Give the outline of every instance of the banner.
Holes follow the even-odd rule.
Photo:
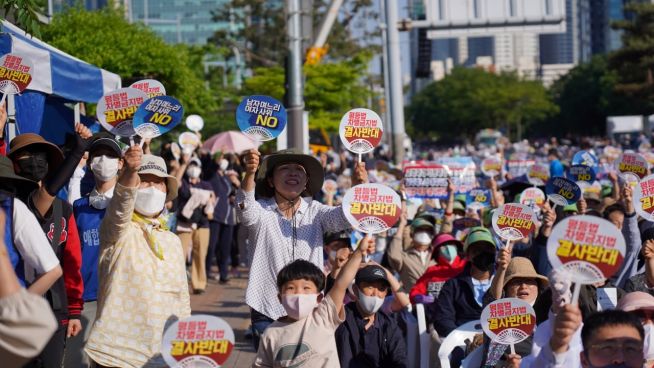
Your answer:
[[[448,197],[447,188],[448,184],[447,180],[452,174],[447,166],[433,163],[416,163],[414,164],[408,164],[404,165],[404,182],[405,192],[408,198],[433,198],[444,199]]]
[[[496,157],[491,157],[484,159],[481,163],[481,171],[485,176],[490,177],[494,177],[498,175],[502,172],[502,160]]]
[[[460,157],[439,157],[436,162],[439,164],[444,165],[449,169],[453,185],[457,194],[465,194],[477,186],[475,171],[476,173],[476,166],[472,158],[468,156],[462,156]]]
[[[513,160],[509,160],[506,162],[507,168],[508,173],[514,178],[524,175],[528,174],[530,169],[535,163],[535,161],[531,159],[517,159]]]

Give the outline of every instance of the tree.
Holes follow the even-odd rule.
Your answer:
[[[6,18],[14,23],[28,33],[40,38],[40,22],[38,21],[37,12],[41,10],[41,6],[40,1],[34,0],[1,0],[0,4],[4,13],[0,16],[0,20]]]
[[[355,107],[365,106],[371,93],[368,88],[362,81],[366,75],[367,65],[371,57],[370,53],[361,53],[345,61],[314,65],[305,67],[306,78],[305,97],[306,110],[310,113],[309,128],[323,128],[331,132],[337,131],[342,116],[349,110]],[[247,95],[252,94],[262,94],[269,95],[281,101],[284,95],[284,70],[280,66],[270,68],[258,68],[254,70],[254,75],[245,81],[243,93]]]
[[[553,132],[601,135],[605,133],[605,122],[607,116],[625,114],[629,113],[628,104],[625,97],[617,93],[615,89],[618,79],[617,73],[613,70],[608,69],[607,57],[603,56],[596,56],[589,62],[576,66],[567,74],[556,81],[550,88],[553,101],[559,106],[560,112],[552,118],[546,129],[541,129],[540,133],[549,133]]]
[[[146,78],[156,79],[163,83],[169,95],[174,96],[182,102],[186,113],[198,113],[206,116],[217,107],[216,100],[205,86],[201,60],[204,50],[183,45],[168,45],[151,30],[140,24],[130,24],[124,17],[120,10],[108,7],[98,11],[87,11],[80,8],[71,8],[55,16],[51,24],[43,28],[43,40],[68,53],[85,61],[120,75],[125,85],[134,81]]]
[[[279,66],[284,65],[284,60],[287,54],[286,15],[283,1],[253,0],[232,0],[214,13],[214,20],[228,22],[234,25],[231,29],[220,30],[212,37],[211,42],[220,47],[229,47],[236,46],[245,56],[245,60],[248,67],[255,68],[266,66]],[[353,38],[351,34],[351,25],[356,16],[369,8],[372,4],[372,0],[356,0],[345,2],[340,11],[341,17],[334,24],[328,37],[327,42],[330,48],[328,55],[331,60],[343,60],[364,50],[361,40],[369,41],[371,35],[366,34]],[[313,21],[315,32],[328,8],[330,1],[324,0],[313,0]],[[375,18],[376,14],[367,14],[367,18]]]
[[[654,60],[652,56],[654,52],[654,4],[637,3],[633,2],[625,5],[625,11],[632,14],[631,20],[626,20],[614,23],[614,28],[623,31],[623,47],[609,55],[609,68],[617,74],[618,81],[615,87],[617,92],[632,100],[633,114],[644,114],[648,115],[654,113]]]
[[[480,69],[456,68],[442,80],[431,84],[415,95],[408,109],[410,130],[416,137],[418,132],[441,138],[471,137],[483,128],[505,128],[508,132],[515,128],[520,136],[522,129],[529,125],[541,121],[558,110],[551,101],[544,87],[539,82],[522,80],[512,73],[493,74]]]

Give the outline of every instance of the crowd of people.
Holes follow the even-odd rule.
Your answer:
[[[0,141],[0,278],[0,365],[11,367],[166,367],[161,351],[162,335],[168,326],[191,315],[190,296],[204,293],[211,278],[225,285],[236,270],[249,269],[245,302],[250,307],[252,347],[257,352],[253,367],[409,367],[415,359],[408,326],[415,321],[416,305],[423,305],[430,337],[430,366],[441,366],[436,353],[446,337],[470,321],[479,321],[484,307],[501,298],[519,298],[535,309],[537,326],[532,336],[512,347],[492,340],[481,333],[447,355],[453,367],[652,367],[654,363],[654,225],[635,214],[632,188],[611,166],[618,148],[603,140],[516,142],[501,139],[493,145],[421,150],[407,160],[435,161],[443,157],[467,156],[478,165],[487,156],[507,160],[529,159],[548,166],[550,177],[564,176],[574,154],[583,149],[601,159],[596,182],[583,187],[583,197],[569,206],[533,205],[539,219],[533,234],[507,247],[490,225],[492,212],[504,204],[517,201],[523,189],[534,186],[527,176],[504,173],[489,178],[476,169],[476,187],[491,190],[490,205],[472,207],[452,177],[441,200],[412,197],[402,179],[402,163],[393,163],[382,146],[359,161],[355,155],[334,149],[314,155],[291,149],[263,155],[257,150],[208,152],[202,148],[178,151],[166,137],[129,144],[106,132],[93,134],[79,123],[62,148],[31,132]],[[602,282],[581,287],[578,303],[573,303],[571,275],[549,265],[546,247],[553,228],[561,219],[582,214],[605,218],[623,233],[627,249],[618,273]],[[355,232],[340,206],[345,192],[353,186],[370,182],[392,186],[402,197],[402,212],[398,224],[379,235]],[[0,132],[5,133],[6,111],[0,106]],[[636,150],[652,151],[645,141]],[[336,183],[335,188],[323,187],[326,180]]]

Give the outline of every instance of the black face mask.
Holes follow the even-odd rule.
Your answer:
[[[471,261],[472,265],[476,267],[480,271],[484,272],[492,270],[495,262],[495,254],[488,252],[482,252],[474,257]]]
[[[22,158],[17,160],[17,164],[20,169],[19,175],[28,179],[38,182],[45,178],[48,173],[48,165],[47,156],[45,153],[39,152],[27,157]]]

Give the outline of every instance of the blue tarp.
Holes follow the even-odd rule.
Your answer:
[[[121,87],[121,81],[119,76],[82,61],[59,50],[35,38],[28,36],[16,26],[4,21],[0,35],[0,56],[9,53],[20,53],[33,63],[34,69],[32,81],[25,92],[15,97],[16,119],[18,133],[36,133],[57,144],[63,143],[66,132],[72,132],[74,117],[73,110],[65,104],[79,102],[96,103],[105,93]],[[82,122],[94,130],[98,130],[99,126],[94,118],[82,117]]]

